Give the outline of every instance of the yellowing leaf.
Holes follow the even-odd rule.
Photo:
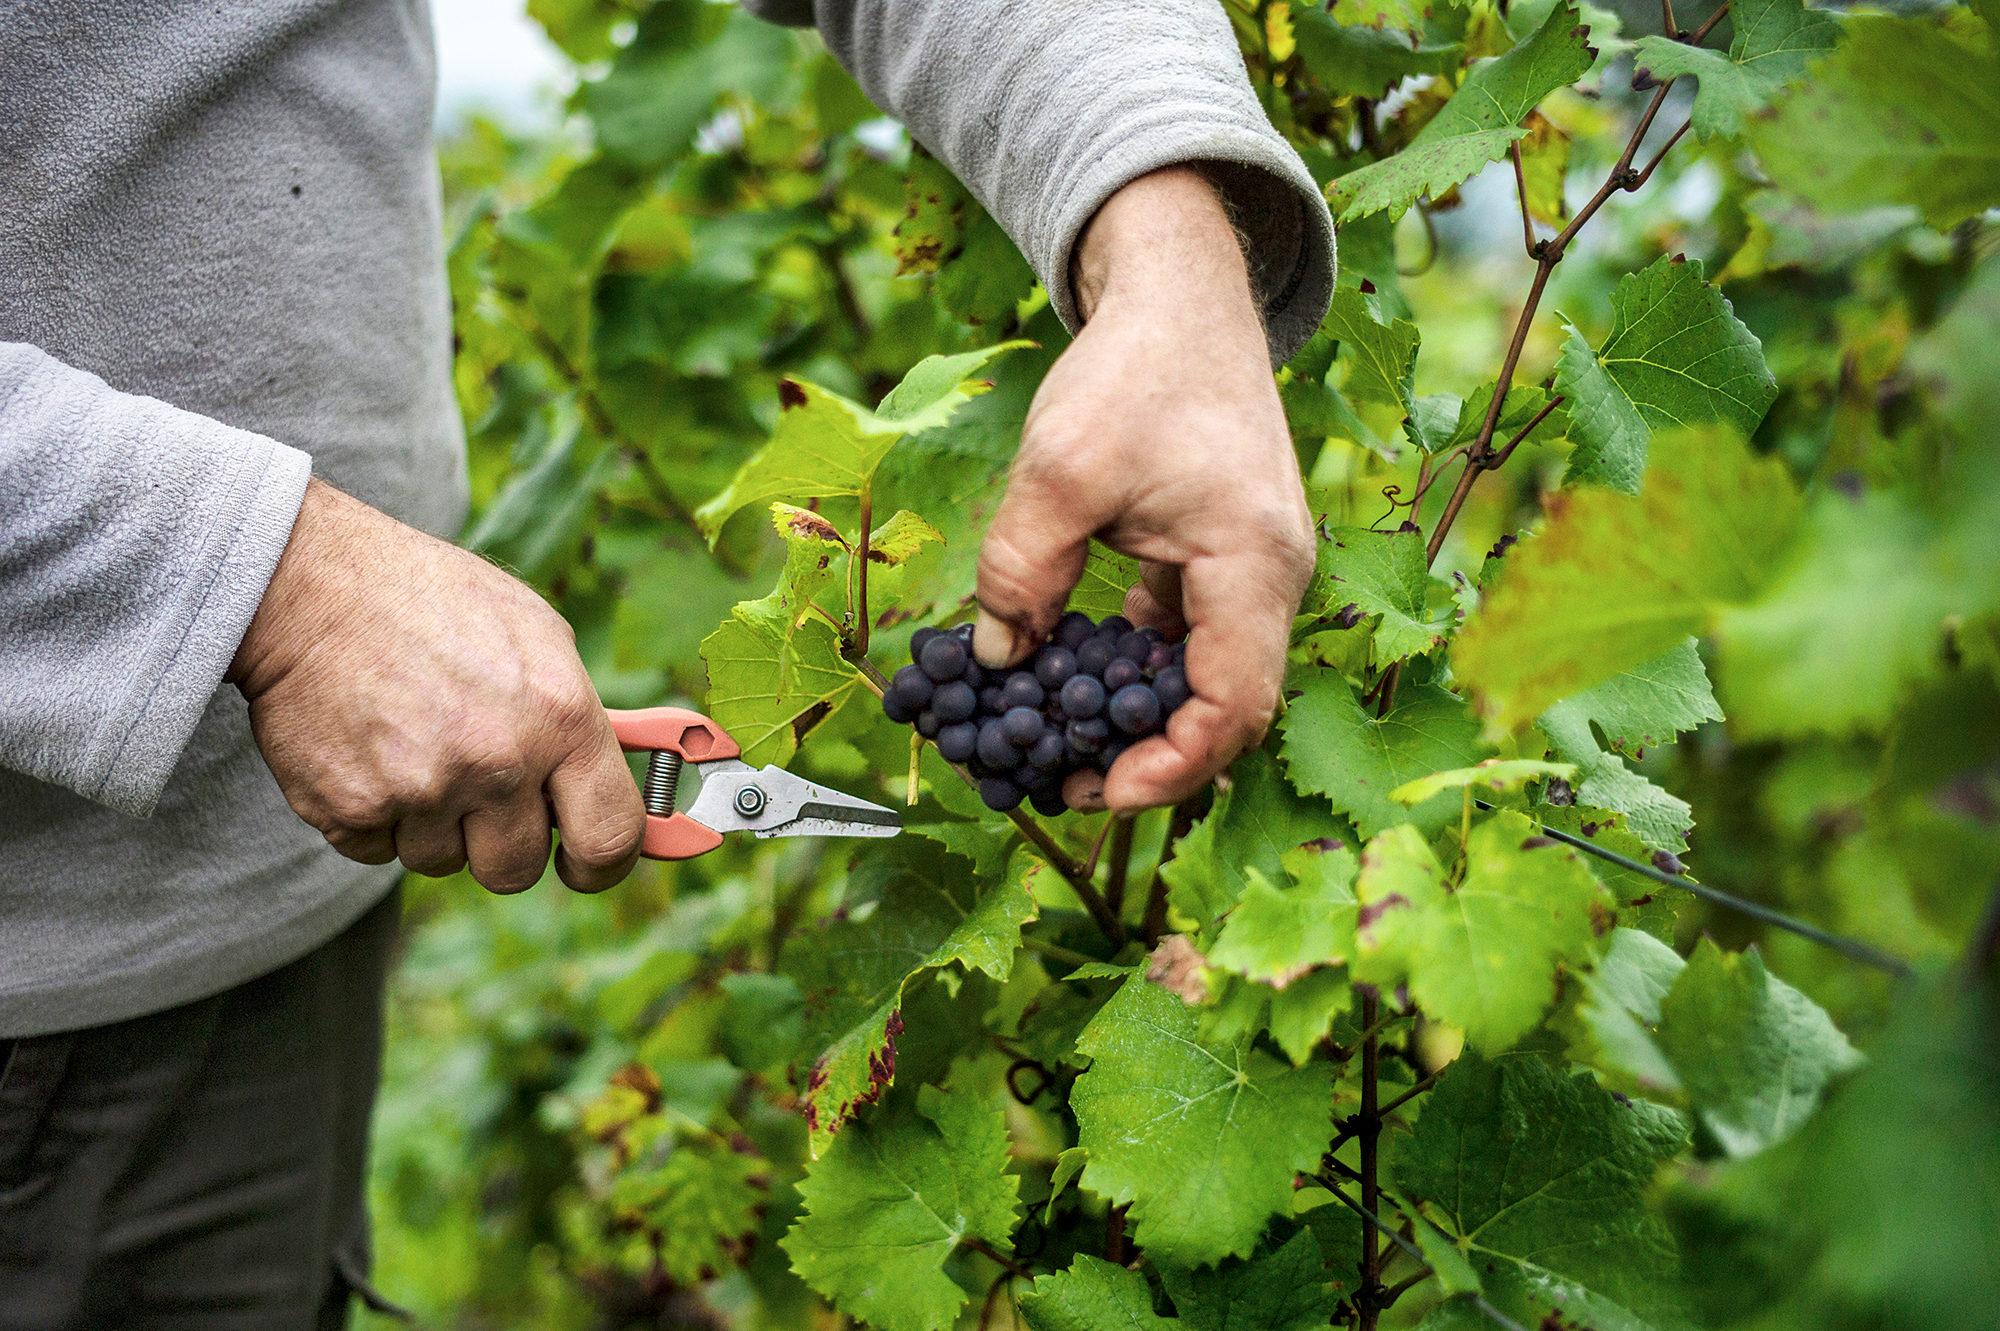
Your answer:
[[[777,499],[860,495],[867,488],[882,458],[901,437],[945,424],[959,407],[988,386],[970,377],[999,355],[1029,344],[1015,341],[956,356],[931,356],[921,361],[873,411],[831,391],[797,380],[786,380],[780,392],[784,407],[772,439],[740,467],[730,486],[695,512],[697,521],[713,545],[727,519],[745,505]]]
[[[1453,885],[1422,836],[1406,824],[1374,838],[1364,850],[1356,889],[1360,904],[1353,977],[1387,991],[1407,982],[1411,997],[1432,1017],[1464,1028],[1468,1042],[1486,1053],[1500,1053],[1533,1028],[1555,996],[1557,968],[1586,964],[1611,926],[1611,898],[1572,849],[1537,834],[1534,824],[1517,813],[1500,812],[1473,828],[1463,882]]]
[[[1659,655],[1706,627],[1713,606],[1749,601],[1770,581],[1775,560],[1796,529],[1801,501],[1782,461],[1757,457],[1724,430],[1678,433],[1655,441],[1642,492],[1636,498],[1593,486],[1558,492],[1548,497],[1549,521],[1507,556],[1500,577],[1452,644],[1454,675],[1473,690],[1478,707],[1499,729],[1513,730],[1559,700]]]
[[[1550,776],[1568,779],[1574,777],[1577,769],[1572,764],[1520,759],[1509,760],[1489,759],[1475,766],[1439,772],[1405,784],[1389,792],[1389,799],[1409,807],[1422,803],[1443,791],[1475,786],[1496,792],[1517,790],[1536,777]]]

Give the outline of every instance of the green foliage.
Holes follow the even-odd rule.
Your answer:
[[[1530,1053],[1493,1060],[1464,1055],[1441,1081],[1397,1160],[1397,1180],[1423,1216],[1440,1226],[1477,1268],[1487,1296],[1504,1312],[1529,1326],[1554,1315],[1552,1323],[1662,1329],[1684,1327],[1673,1242],[1643,1200],[1656,1168],[1683,1147],[1686,1133],[1676,1115],[1641,1102],[1620,1103],[1582,1074],[1564,1075]]]
[[[1355,978],[1388,991],[1403,983],[1425,1011],[1464,1029],[1469,1044],[1488,1053],[1503,1052],[1534,1027],[1556,992],[1558,966],[1586,965],[1612,921],[1610,897],[1571,848],[1534,835],[1534,826],[1518,813],[1502,812],[1475,828],[1468,842],[1464,880],[1453,883],[1429,846],[1408,824],[1373,839],[1364,853],[1358,883]]]
[[[1976,35],[1929,21],[1858,15],[1844,24],[1844,40],[1799,90],[1782,100],[1774,116],[1751,126],[1751,139],[1767,172],[1785,189],[1828,211],[1845,212],[1878,203],[1913,204],[1933,226],[1949,227],[2000,201],[2000,59],[1993,30],[1982,24]]]
[[[915,626],[960,624],[1029,403],[1069,341],[1010,240],[942,163],[904,144],[815,40],[692,0],[534,0],[557,45],[590,68],[563,129],[531,142],[476,124],[444,144],[451,281],[476,514],[465,541],[523,574],[566,615],[606,703],[698,705],[764,760],[904,811],[901,839],[854,844],[744,839],[583,900],[554,883],[508,901],[417,879],[374,1160],[380,1284],[440,1327],[946,1326],[1125,1327],[1488,1326],[1757,1326],[1762,1331],[1975,1325],[1995,1303],[1993,991],[1961,962],[2000,867],[1999,259],[1993,231],[1993,6],[1834,18],[1785,0],[1735,7],[1727,54],[1642,34],[1634,63],[1695,78],[1694,132],[1627,193],[1687,98],[1682,84],[1643,146],[1628,140],[1649,95],[1603,73],[1623,43],[1614,14],[1548,0],[1421,6],[1224,0],[1258,99],[1340,211],[1340,290],[1321,329],[1277,377],[1322,539],[1271,739],[1237,757],[1213,791],[1113,832],[1100,814],[1038,819],[1033,841],[876,709],[871,681],[902,664]],[[1811,944],[1544,837],[1534,823],[1872,941],[1935,972],[1901,989]],[[1606,182],[1609,201],[1535,289],[1505,187],[1521,147],[1529,215],[1565,227]],[[1094,545],[1073,607],[1118,611],[1137,565]],[[1424,1255],[1363,1241],[1364,1175],[1384,1218]],[[1483,480],[1459,474],[1506,379]]]
[[[1200,1016],[1179,997],[1136,977],[1126,981],[1086,1028],[1076,1046],[1093,1061],[1071,1094],[1081,1146],[1090,1152],[1082,1186],[1131,1209],[1137,1241],[1163,1258],[1189,1265],[1249,1254],[1271,1216],[1289,1211],[1294,1174],[1314,1170],[1324,1146],[1332,1099],[1329,1072],[1322,1064],[1292,1069],[1253,1048],[1247,1036],[1224,1046],[1199,1041]]]
[[[965,1292],[940,1269],[961,1242],[975,1240],[1005,1248],[1017,1219],[1017,1181],[1005,1172],[1008,1140],[1000,1113],[976,1096],[925,1087],[916,1106],[905,1106],[845,1132],[799,1188],[807,1208],[784,1242],[801,1275],[852,1316],[894,1331],[949,1325],[966,1299]]]
[[[1339,221],[1350,221],[1384,209],[1399,217],[1421,194],[1436,198],[1473,175],[1527,132],[1519,124],[1551,91],[1575,82],[1588,71],[1593,57],[1576,8],[1558,2],[1534,35],[1493,62],[1476,66],[1444,106],[1397,156],[1340,177],[1329,193]]]
[[[1654,430],[1717,423],[1747,438],[1757,427],[1777,392],[1756,337],[1734,317],[1727,300],[1705,284],[1701,264],[1662,257],[1644,271],[1626,276],[1612,292],[1613,329],[1595,353],[1574,329],[1558,366],[1555,390],[1569,400],[1569,435],[1574,445],[1566,480],[1573,483],[1595,483],[1637,495]]]
[[[1837,21],[1822,12],[1807,10],[1800,0],[1740,0],[1730,8],[1734,36],[1727,54],[1657,36],[1644,36],[1636,42],[1635,64],[1663,82],[1682,74],[1695,76],[1699,83],[1691,122],[1701,140],[1742,135],[1747,120],[1763,109],[1782,88],[1804,81],[1811,63],[1833,50],[1841,28]]]

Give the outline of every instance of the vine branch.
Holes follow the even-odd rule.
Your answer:
[[[1479,434],[1465,455],[1462,471],[1427,544],[1427,561],[1433,563],[1480,474],[1501,466],[1529,431],[1524,431],[1504,449],[1496,452],[1491,444],[1528,335],[1551,274],[1575,236],[1615,193],[1640,189],[1688,128],[1685,124],[1671,136],[1641,172],[1631,167],[1675,80],[1659,85],[1602,186],[1551,241],[1534,241],[1526,194],[1525,175],[1517,143],[1512,152],[1526,247],[1536,262],[1535,276],[1520,313]],[[1726,0],[1697,31],[1683,40],[1698,45],[1728,11]],[[1680,38],[1671,22],[1671,0],[1662,0],[1670,35]],[[1527,427],[1531,431],[1548,412]]]

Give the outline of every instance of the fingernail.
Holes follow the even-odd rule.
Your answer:
[[[1017,653],[1014,630],[1008,624],[981,607],[977,615],[973,638],[974,657],[981,666],[990,669],[1001,669],[1013,664]]]

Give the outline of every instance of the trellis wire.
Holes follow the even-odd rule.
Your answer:
[[[1586,838],[1536,822],[1535,827],[1552,838],[1665,885],[1683,889],[1704,900],[1741,912],[1838,952],[1850,958],[1904,979],[1914,974],[1908,964],[1861,941],[1818,928],[1760,904],[1662,870],[1598,846]],[[1474,803],[1482,810],[1492,811],[1496,806],[1475,798]]]

